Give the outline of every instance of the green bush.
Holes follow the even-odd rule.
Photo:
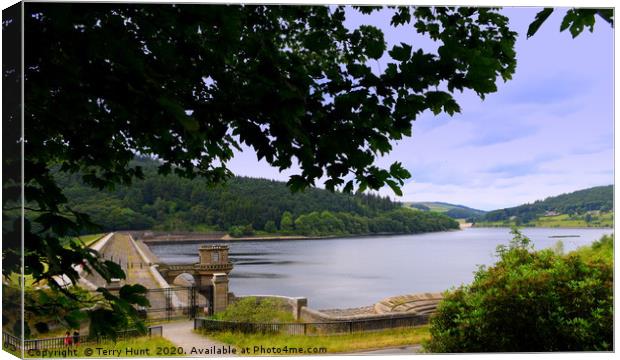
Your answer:
[[[275,223],[273,220],[269,220],[265,223],[264,230],[265,231],[269,233],[275,233],[277,230]]]
[[[529,240],[514,229],[514,237],[509,246],[498,246],[499,261],[492,267],[479,269],[472,284],[447,293],[431,320],[431,339],[426,345],[426,349],[432,352],[489,352],[580,351],[613,350],[613,263],[600,257],[588,257],[575,252],[564,255],[555,253],[551,250],[534,251]]]
[[[237,237],[250,236],[254,235],[254,230],[251,224],[244,226],[233,226],[229,228],[229,235],[233,237]]]
[[[226,310],[215,315],[215,318],[219,320],[239,322],[268,323],[294,322],[293,314],[285,309],[283,301],[278,299],[270,298],[259,299],[255,297],[245,297],[240,299],[228,306]]]
[[[596,241],[590,246],[581,247],[574,252],[578,254],[586,259],[592,259],[590,260],[599,259],[608,262],[612,263],[614,254],[613,249],[614,235],[604,235],[600,240]]]

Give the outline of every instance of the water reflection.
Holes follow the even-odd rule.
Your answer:
[[[231,259],[231,263],[232,262],[236,265],[283,265],[296,264],[300,264],[303,262],[296,261],[278,260],[280,261],[274,260],[259,260],[247,261],[247,259]]]
[[[254,279],[258,278],[265,279],[279,279],[286,278],[286,276],[281,274],[269,273],[262,273],[248,272],[236,271],[230,274],[230,278],[249,278]]]

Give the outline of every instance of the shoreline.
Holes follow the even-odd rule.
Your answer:
[[[512,229],[508,226],[473,226],[460,227],[459,229],[451,229],[442,231],[438,231],[418,233],[383,233],[361,234],[339,235],[316,236],[291,235],[244,237],[234,238],[227,235],[217,238],[209,237],[207,233],[204,239],[163,239],[159,240],[151,239],[136,239],[148,246],[153,245],[187,244],[202,243],[211,243],[218,242],[222,243],[255,241],[259,242],[278,241],[326,240],[337,239],[358,239],[378,236],[387,237],[411,235],[419,235],[435,233],[458,231],[469,229]],[[614,231],[614,227],[521,227],[521,229],[535,229],[578,230],[595,230],[597,229]]]
[[[152,245],[162,244],[166,245],[173,244],[188,244],[204,242],[226,242],[269,241],[289,241],[312,240],[350,239],[364,238],[376,236],[391,236],[420,235],[434,233],[458,231],[463,229],[449,229],[449,230],[425,232],[421,233],[383,233],[361,234],[339,235],[315,236],[292,235],[272,236],[243,237],[235,238],[226,235],[219,239],[192,239],[172,240],[164,239],[160,240],[138,239],[147,245]]]
[[[541,227],[535,226],[519,226],[516,228],[521,229],[560,229],[577,230],[600,229],[605,229],[614,230],[614,227],[559,227],[545,227],[539,226]],[[470,227],[471,228],[505,228],[510,229],[513,227],[508,225],[504,226],[476,226],[475,224]]]

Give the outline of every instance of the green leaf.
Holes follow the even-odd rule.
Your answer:
[[[145,296],[148,290],[143,286],[139,284],[134,284],[132,285],[124,285],[119,291],[119,298],[132,304],[143,306],[150,306],[150,302]]]
[[[174,116],[176,120],[180,122],[181,124],[187,131],[192,132],[199,130],[199,123],[193,117],[189,116],[185,113],[185,109],[177,102],[171,99],[164,97],[158,98],[158,103],[170,114]]]
[[[385,41],[384,42],[383,32],[375,27],[366,25],[360,26],[360,31],[363,36],[362,41],[362,45],[365,49],[367,56],[372,59],[379,59],[383,54],[386,48]]]
[[[102,263],[106,266],[110,276],[110,278],[125,279],[126,276],[120,265],[114,262],[109,260],[106,260]]]
[[[402,42],[400,46],[396,45],[388,52],[391,57],[395,60],[403,62],[410,60],[411,56],[412,48],[413,47],[409,45]]]
[[[391,180],[386,180],[387,185],[393,190],[396,195],[401,196],[403,195],[402,191],[400,187],[395,181]]]
[[[412,176],[411,175],[409,171],[403,167],[401,162],[394,162],[390,167],[390,174],[394,177],[398,179],[408,179]]]
[[[547,19],[552,13],[555,10],[552,8],[546,8],[536,14],[535,20],[529,25],[527,33],[527,38],[531,37],[538,31],[540,27]]]
[[[611,25],[613,26],[613,22],[614,10],[612,9],[597,9],[596,12],[597,14]]]
[[[287,183],[292,192],[298,192],[305,189],[305,188],[309,186],[305,178],[299,175],[292,175],[289,179]]]

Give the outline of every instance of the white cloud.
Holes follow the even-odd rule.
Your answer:
[[[411,201],[431,200],[458,203],[483,209],[492,209],[506,207],[588,187],[613,183],[613,31],[598,22],[594,35],[587,32],[573,40],[569,34],[558,32],[559,19],[551,20],[534,38],[527,40],[521,36],[517,44],[518,66],[513,80],[499,85],[499,91],[482,101],[474,94],[467,92],[456,97],[464,111],[452,118],[444,115],[435,117],[427,113],[413,124],[413,137],[395,143],[391,153],[377,160],[376,164],[385,168],[395,161],[401,161],[413,176],[413,181],[405,185],[402,200]],[[290,175],[298,172],[298,168],[281,173],[267,165],[264,161],[257,162],[253,151],[243,151],[230,164],[231,170],[240,175],[271,178],[286,181]],[[515,28],[523,35],[537,9],[506,9]],[[385,34],[388,42],[395,43],[409,35],[392,30]],[[394,194],[386,187],[379,192],[386,195]]]

